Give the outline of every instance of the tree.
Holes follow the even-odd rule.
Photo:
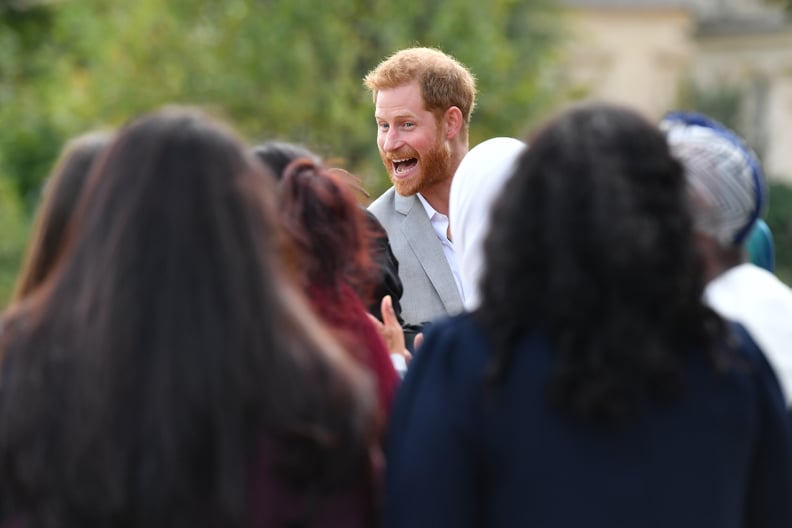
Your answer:
[[[0,178],[11,178],[19,191],[26,192],[32,189],[45,172],[61,138],[61,134],[54,130],[48,110],[42,103],[46,98],[44,93],[50,85],[53,78],[47,49],[50,43],[47,35],[51,32],[54,22],[54,9],[39,2],[16,0],[0,0]]]
[[[0,0],[0,191],[0,241],[0,307],[5,299],[21,255],[25,219],[30,217],[42,184],[65,140],[88,129],[115,127],[143,112],[171,102],[206,106],[230,121],[251,142],[274,138],[301,142],[330,157],[343,159],[375,194],[388,185],[377,154],[372,102],[362,83],[363,76],[381,60],[400,48],[416,45],[437,47],[457,57],[477,75],[480,94],[471,129],[471,144],[496,135],[520,136],[531,121],[551,109],[558,87],[548,83],[545,68],[553,63],[558,24],[552,0],[492,0],[484,3],[461,0],[402,2],[379,0],[171,0],[106,1]],[[22,210],[11,192],[12,188],[22,199]]]
[[[373,106],[360,81],[367,71],[396,49],[417,44],[440,47],[471,67],[480,82],[480,98],[471,133],[474,142],[492,135],[521,135],[525,125],[547,104],[554,87],[542,85],[542,67],[548,63],[556,37],[553,7],[544,0],[475,2],[430,0],[406,3],[378,0],[228,0],[221,2],[194,0],[115,2],[84,0],[41,4],[47,22],[40,24],[36,47],[16,48],[18,64],[49,65],[29,76],[14,76],[11,106],[0,107],[0,122],[13,124],[12,131],[0,130],[0,166],[28,196],[47,171],[30,159],[53,158],[64,139],[89,128],[119,124],[134,115],[165,103],[180,102],[210,106],[229,119],[252,141],[273,137],[304,142],[326,154],[342,157],[374,187],[381,188],[385,182],[374,144]]]

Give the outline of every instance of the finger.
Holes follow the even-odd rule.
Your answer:
[[[366,315],[379,332],[379,333],[383,334],[385,330],[385,326],[384,325],[381,321],[371,314],[367,313]]]
[[[413,348],[416,352],[421,345],[422,345],[424,338],[423,333],[419,333],[414,337]]]
[[[392,299],[390,295],[387,295],[383,297],[381,304],[381,310],[383,318],[383,322],[386,326],[393,327],[400,327],[400,325],[397,318],[396,319],[395,311],[392,304]]]

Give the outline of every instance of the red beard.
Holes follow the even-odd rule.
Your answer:
[[[432,149],[420,156],[414,149],[405,149],[383,156],[383,163],[398,194],[405,196],[410,196],[436,184],[444,182],[453,176],[451,169],[451,152],[440,136]],[[394,175],[393,159],[413,158],[418,159],[418,172],[414,175],[404,179],[400,179]]]

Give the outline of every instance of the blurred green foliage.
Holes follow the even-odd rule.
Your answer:
[[[389,185],[376,150],[372,100],[362,84],[362,77],[381,60],[400,48],[417,45],[439,47],[465,63],[477,76],[480,93],[471,131],[471,144],[495,135],[522,135],[533,121],[550,111],[560,91],[546,71],[556,58],[554,51],[559,33],[558,15],[551,0],[469,2],[465,0],[430,0],[403,3],[381,0],[173,0],[165,3],[159,0],[0,0],[0,178],[5,190],[0,235],[7,242],[0,266],[0,306],[8,293],[7,277],[14,274],[25,229],[37,200],[38,190],[66,139],[91,129],[116,127],[139,114],[169,103],[202,105],[230,122],[251,142],[273,139],[302,142],[323,154],[343,161],[376,194]],[[7,206],[13,198],[13,189],[23,205]]]
[[[8,180],[0,179],[0,307],[4,306],[6,300],[10,297],[22,256],[28,233],[28,224],[26,215],[16,194],[9,184]]]
[[[765,219],[773,234],[776,260],[776,274],[787,284],[792,286],[792,185],[780,183],[772,183],[769,187],[769,204]]]
[[[378,0],[226,0],[122,1],[85,0],[53,2],[4,2],[18,8],[0,8],[0,124],[0,173],[12,180],[29,204],[63,140],[89,128],[119,125],[131,117],[166,103],[198,104],[210,108],[233,123],[248,139],[262,140],[274,137],[306,143],[327,155],[343,158],[376,192],[387,186],[374,143],[373,105],[360,79],[379,61],[399,48],[415,45],[438,46],[468,65],[479,80],[480,96],[471,137],[473,144],[492,135],[521,135],[527,123],[545,110],[558,91],[541,77],[542,66],[555,59],[552,50],[558,34],[557,15],[549,0],[472,2],[429,0],[407,3]]]

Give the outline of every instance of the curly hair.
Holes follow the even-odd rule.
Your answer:
[[[495,349],[489,380],[496,384],[502,377],[518,340],[530,332],[539,332],[550,341],[556,360],[547,386],[550,402],[564,413],[593,423],[620,422],[635,415],[648,400],[668,400],[683,390],[683,359],[694,344],[714,352],[714,340],[725,330],[718,316],[702,304],[703,278],[693,244],[682,168],[670,153],[665,138],[657,128],[632,111],[617,106],[593,105],[573,108],[548,124],[529,140],[530,147],[519,158],[515,170],[494,207],[490,233],[485,243],[487,259],[481,308],[476,314],[493,338]]]

